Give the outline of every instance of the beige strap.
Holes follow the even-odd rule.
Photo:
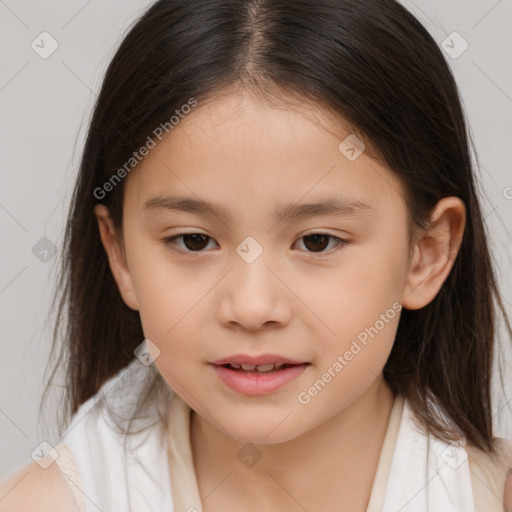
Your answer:
[[[190,437],[190,418],[191,408],[176,394],[172,397],[169,409],[168,436],[168,452],[169,468],[173,503],[175,512],[202,512],[202,506],[194,468]]]
[[[475,507],[475,512],[503,512],[504,508],[503,499],[504,501],[505,483],[508,472],[512,467],[512,441],[501,438],[494,438],[493,445],[496,451],[495,455],[491,456],[476,447],[468,445],[466,447],[470,469]]]
[[[66,479],[69,487],[74,497],[80,512],[86,512],[86,504],[84,495],[81,484],[80,477],[75,459],[69,447],[65,442],[62,442],[55,447],[58,454],[56,461],[62,473]]]
[[[398,394],[394,401],[381,451],[367,510],[367,512],[381,512],[383,507],[387,487],[387,483],[393,455],[404,405],[403,398]]]

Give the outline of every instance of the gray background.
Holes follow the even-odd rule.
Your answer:
[[[52,293],[58,272],[56,251],[61,246],[64,223],[89,116],[106,67],[129,24],[153,2],[140,0],[78,1],[0,0],[0,37],[1,57],[0,80],[0,180],[0,223],[2,246],[0,270],[0,330],[2,353],[0,360],[0,480],[32,461],[31,454],[41,441],[58,442],[54,420],[57,398],[40,420],[39,409],[52,335],[52,318],[48,317]],[[512,292],[511,261],[512,175],[510,165],[512,134],[511,122],[512,114],[512,0],[507,0],[404,0],[403,4],[412,11],[429,30],[441,47],[451,46],[458,54],[463,48],[461,40],[446,38],[456,30],[470,46],[457,59],[445,53],[459,85],[481,166],[481,181],[484,188],[483,207],[508,313],[512,315]],[[512,438],[512,361],[511,340],[504,335],[500,341],[505,351],[505,393],[496,385],[493,394],[497,435]],[[58,43],[57,51],[44,60],[30,45],[38,43],[41,51],[50,49],[50,40],[46,37],[43,50],[39,35],[47,31]]]

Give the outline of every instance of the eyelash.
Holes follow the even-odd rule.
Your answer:
[[[179,239],[183,239],[184,236],[191,235],[201,235],[205,236],[208,240],[213,240],[212,238],[202,233],[193,232],[189,233],[184,233],[170,237],[165,238],[161,241],[164,246],[169,248],[179,253],[187,253],[191,254],[196,253],[201,253],[205,252],[204,250],[194,251],[186,249],[177,248],[175,240]],[[322,235],[326,236],[331,239],[334,239],[338,242],[334,249],[327,251],[322,252],[306,251],[307,252],[314,255],[319,254],[317,255],[327,254],[338,251],[343,247],[349,244],[349,242],[333,235],[327,233],[319,232],[314,232],[302,236],[297,240],[311,236],[316,235]]]

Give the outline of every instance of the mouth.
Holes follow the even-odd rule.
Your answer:
[[[276,392],[287,384],[301,376],[310,363],[290,360],[279,356],[267,355],[255,357],[241,355],[215,361],[210,363],[223,383],[232,389],[244,395],[264,395]]]
[[[245,364],[227,363],[219,366],[236,371],[250,374],[267,373],[273,373],[294,366],[298,366],[297,364],[285,363],[279,363],[275,364],[273,363],[261,365]]]
[[[257,356],[253,356],[245,354],[236,354],[220,359],[211,362],[211,364],[218,365],[232,365],[234,369],[238,369],[253,370],[257,367],[266,367],[270,365],[279,367],[282,365],[289,365],[306,364],[305,361],[291,359],[275,354],[262,354]]]

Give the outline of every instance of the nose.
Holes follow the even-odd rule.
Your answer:
[[[282,327],[290,321],[291,313],[290,297],[292,293],[286,285],[286,279],[270,263],[264,252],[256,261],[249,263],[242,259],[234,260],[234,267],[220,284],[219,290],[220,296],[218,314],[218,319],[221,324],[227,327],[256,331],[266,327]]]

